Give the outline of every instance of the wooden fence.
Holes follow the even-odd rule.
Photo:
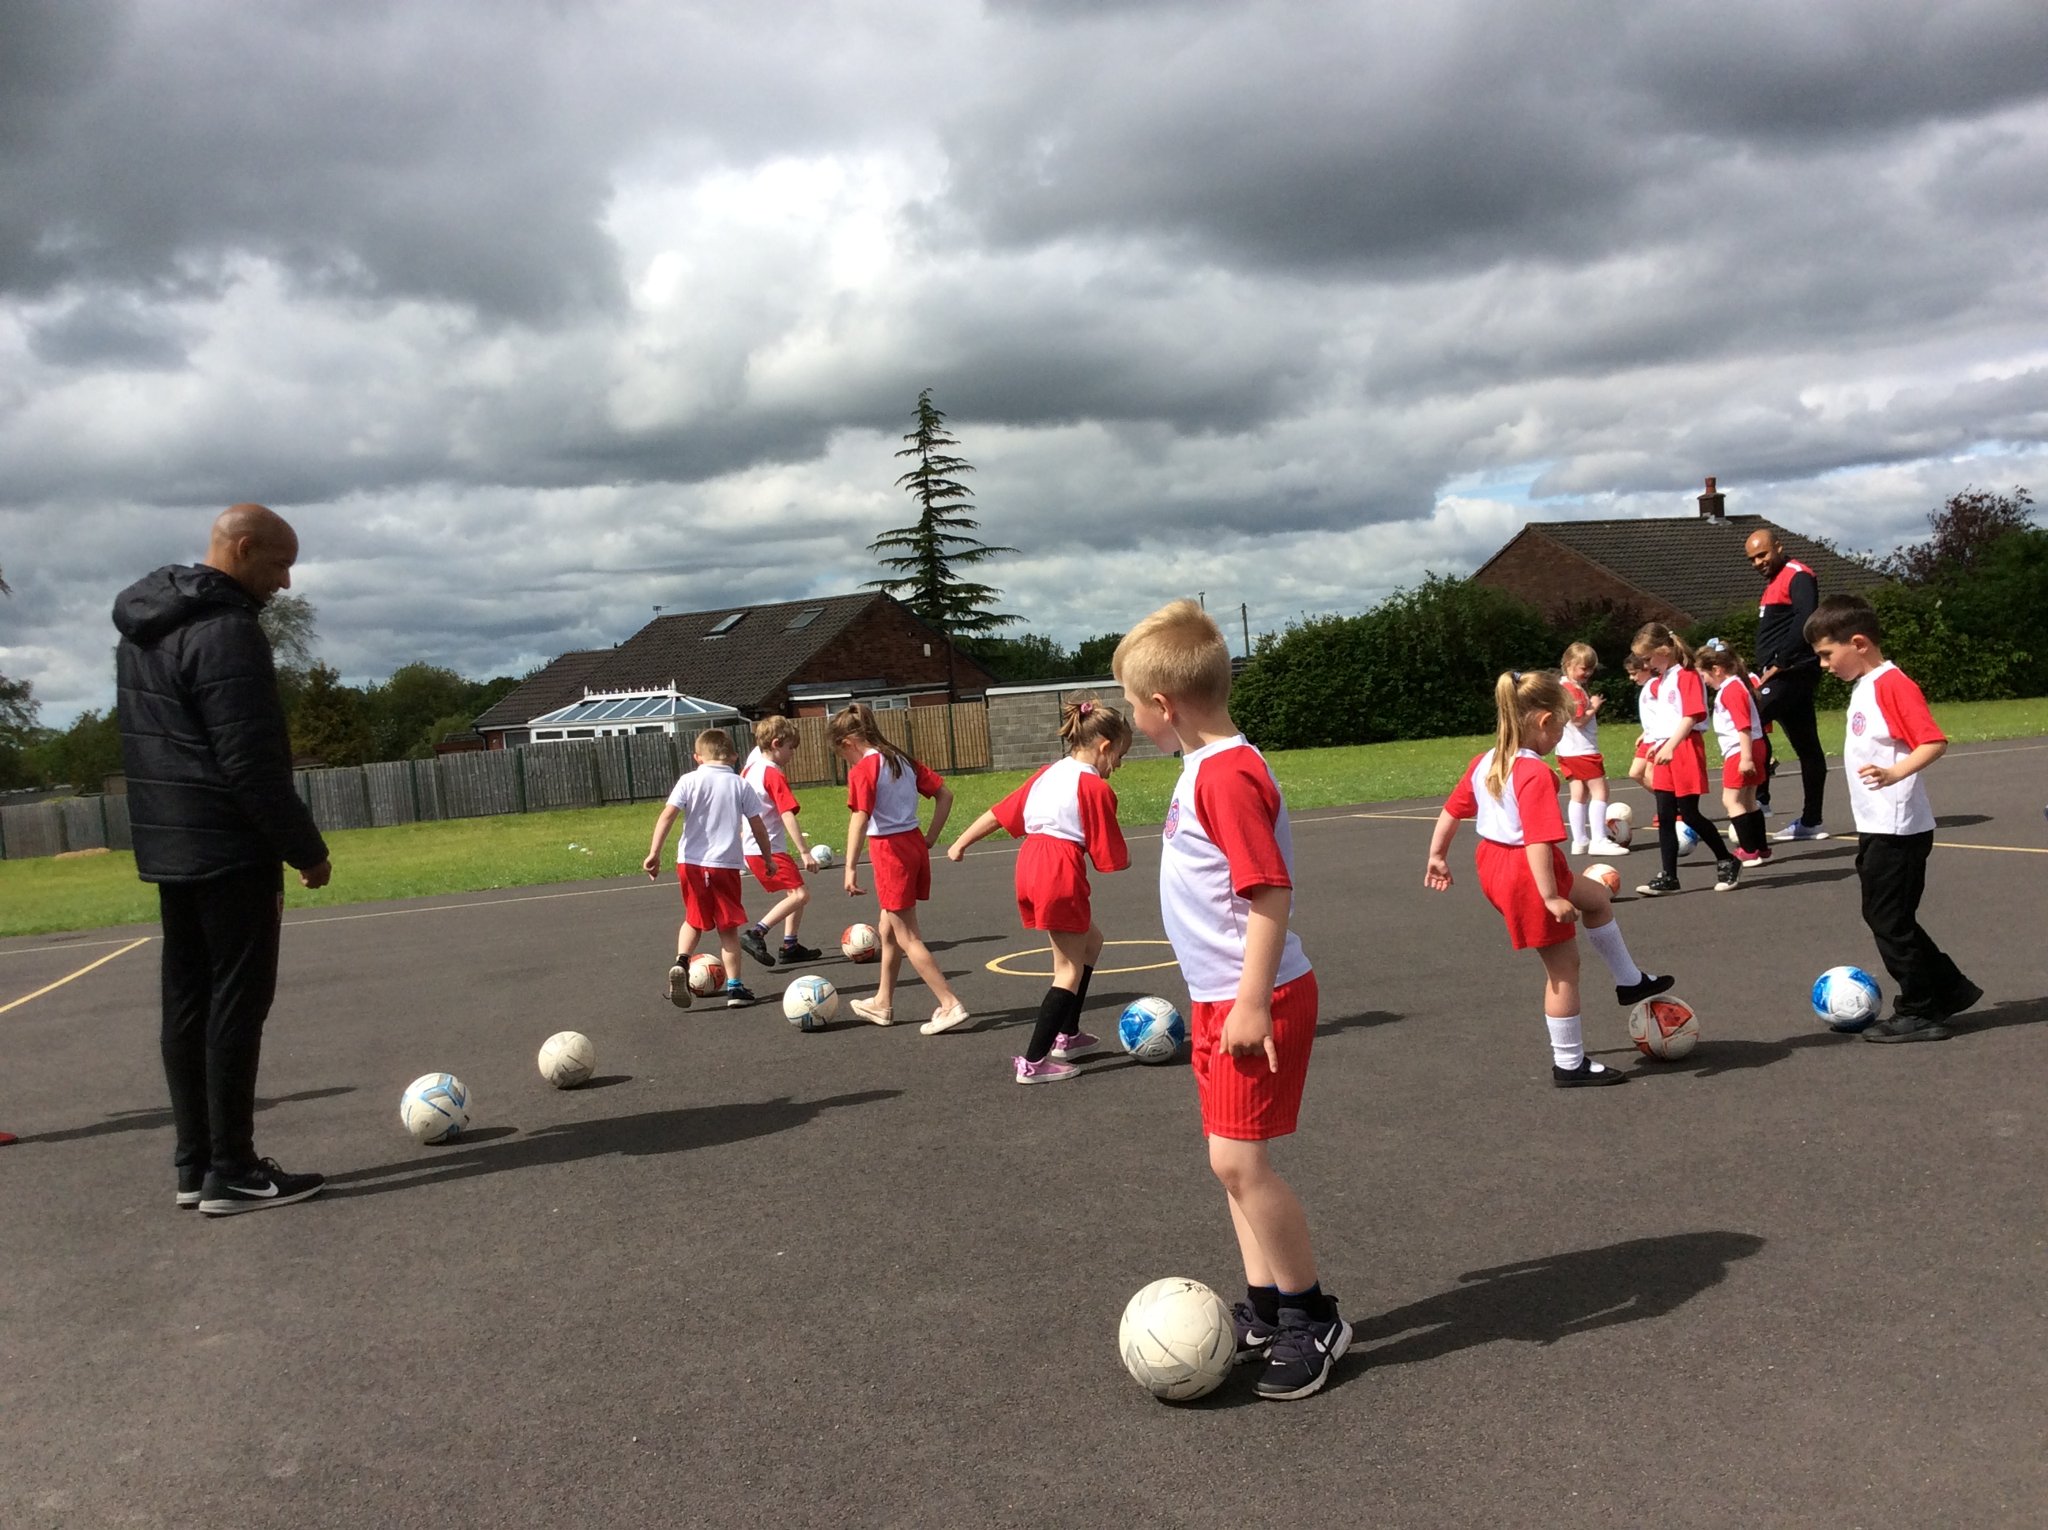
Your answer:
[[[371,828],[427,821],[660,800],[690,762],[689,741],[659,733],[523,745],[510,749],[295,772],[296,787],[322,830]],[[0,858],[18,859],[92,848],[131,849],[126,796],[111,793],[0,808]],[[878,712],[884,734],[941,773],[987,769],[991,760],[986,708],[981,702]],[[800,744],[791,764],[792,785],[809,787],[844,780],[844,768],[828,748],[826,718],[798,718]],[[736,740],[743,752],[749,744],[743,730]]]

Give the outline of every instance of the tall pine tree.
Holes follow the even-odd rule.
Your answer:
[[[960,480],[975,469],[967,461],[948,452],[960,443],[945,430],[945,415],[933,405],[929,387],[917,397],[917,428],[903,437],[907,445],[895,454],[916,464],[896,481],[915,498],[920,512],[916,523],[883,532],[868,548],[891,575],[868,584],[899,599],[918,616],[947,636],[950,678],[952,637],[986,635],[1019,619],[991,609],[1001,593],[992,586],[959,577],[955,570],[970,569],[1014,548],[987,545],[971,535],[980,525],[968,512],[973,491]]]

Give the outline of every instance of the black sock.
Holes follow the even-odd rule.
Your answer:
[[[1075,1013],[1077,1017],[1080,1009],[1085,1003],[1094,970],[1093,966],[1084,966],[1075,998]]]
[[[1300,1293],[1278,1292],[1278,1302],[1281,1307],[1295,1308],[1304,1312],[1312,1321],[1327,1322],[1330,1317],[1330,1299],[1323,1293],[1319,1282]]]
[[[1062,989],[1052,986],[1043,996],[1032,1036],[1025,1053],[1025,1060],[1030,1063],[1041,1063],[1049,1054],[1057,1036],[1064,1029],[1068,1002],[1074,996]]]
[[[1269,1325],[1277,1325],[1279,1312],[1280,1294],[1277,1285],[1255,1286],[1247,1284],[1247,1300],[1259,1319]]]
[[[1760,811],[1753,810],[1738,817],[1733,823],[1744,849],[1759,855],[1766,847],[1766,835],[1763,816]]]
[[[1675,880],[1677,875],[1678,849],[1678,818],[1677,797],[1671,792],[1660,790],[1654,793],[1657,808],[1659,845],[1662,876]]]
[[[1718,863],[1729,858],[1726,842],[1718,828],[1701,810],[1698,796],[1689,796],[1681,800],[1680,812],[1683,819],[1693,830]]]

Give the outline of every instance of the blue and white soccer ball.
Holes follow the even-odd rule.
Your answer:
[[[1829,968],[1814,981],[1811,996],[1812,1007],[1817,1017],[1832,1029],[1844,1032],[1861,1032],[1877,1018],[1882,998],[1880,986],[1871,974],[1852,964]]]
[[[1132,1001],[1122,1012],[1117,1023],[1118,1039],[1125,1052],[1143,1063],[1155,1064],[1173,1061],[1187,1040],[1186,1024],[1175,1006],[1163,998],[1152,996]]]
[[[1677,826],[1678,853],[1682,856],[1690,854],[1700,844],[1700,837],[1690,825],[1681,820]]]
[[[783,1003],[785,1016],[794,1025],[807,1032],[824,1029],[836,1014],[839,1000],[835,987],[827,980],[818,975],[803,975],[793,980],[786,988]]]
[[[412,1081],[402,1096],[400,1111],[401,1123],[418,1142],[431,1145],[453,1141],[470,1122],[468,1090],[459,1079],[449,1073],[430,1073]]]

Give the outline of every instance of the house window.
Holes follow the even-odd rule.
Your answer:
[[[705,637],[715,637],[727,634],[739,625],[747,613],[740,611],[724,616],[705,633]]]
[[[873,697],[868,699],[868,705],[874,710],[907,710],[910,704],[907,696],[898,695],[886,697]]]
[[[824,614],[824,608],[820,607],[804,608],[790,620],[786,630],[793,631],[807,627]]]

